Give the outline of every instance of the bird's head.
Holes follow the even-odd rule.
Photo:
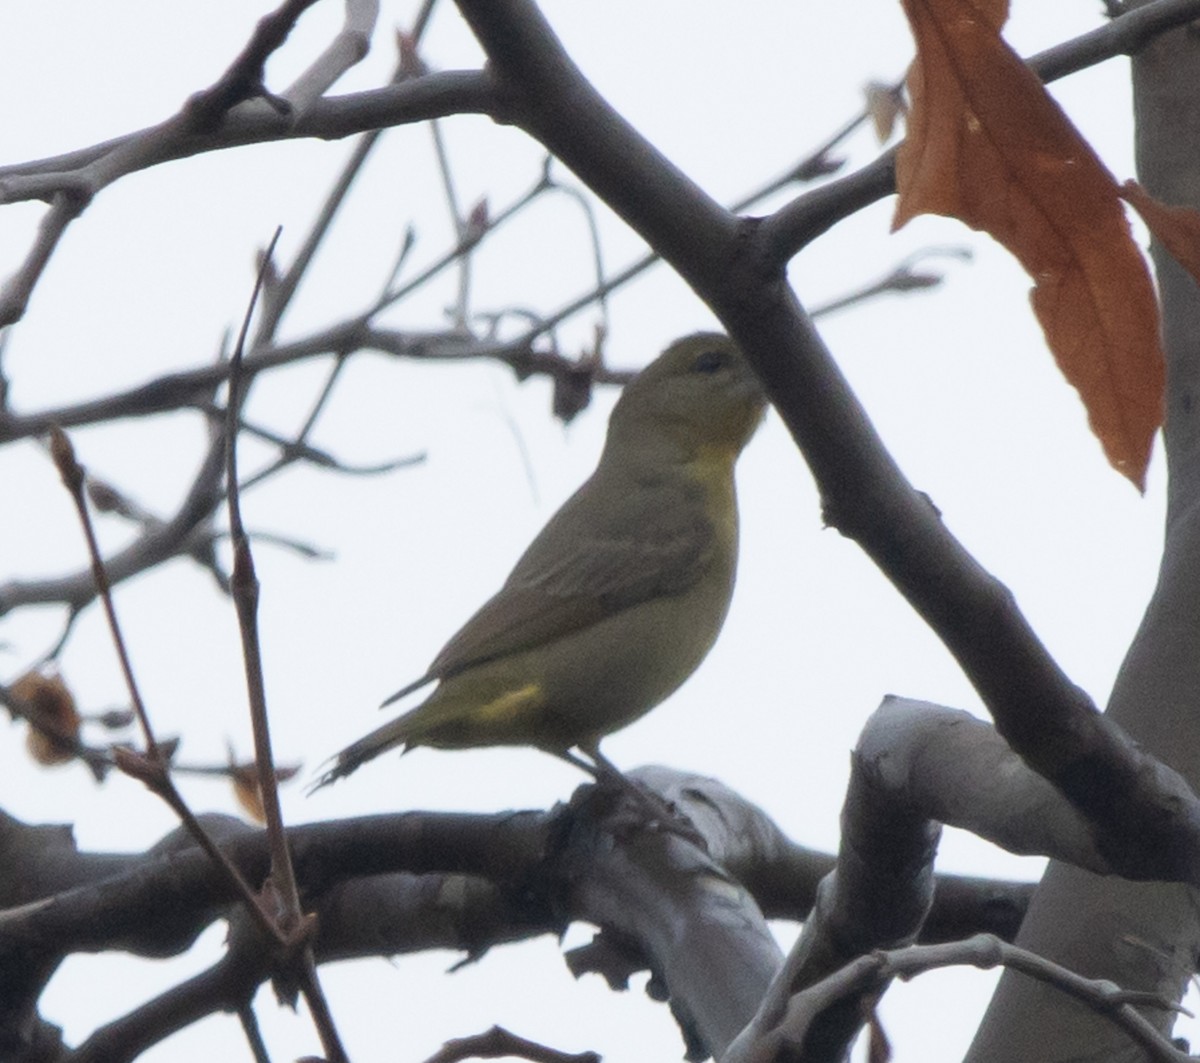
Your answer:
[[[701,332],[676,340],[626,386],[610,417],[608,445],[664,448],[684,461],[705,452],[724,451],[734,458],[746,444],[762,420],[767,401],[759,381],[731,339],[721,333]]]

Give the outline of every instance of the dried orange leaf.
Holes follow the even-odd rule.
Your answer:
[[[60,676],[29,672],[12,683],[10,690],[15,699],[25,703],[27,716],[30,726],[26,739],[27,750],[35,761],[45,766],[67,763],[75,758],[78,745],[81,720],[73,696]]]
[[[1200,213],[1193,209],[1167,205],[1153,197],[1135,181],[1126,181],[1121,187],[1121,195],[1135,208],[1155,237],[1195,280],[1200,284]]]
[[[865,88],[866,109],[871,120],[878,141],[882,144],[891,138],[897,121],[904,113],[904,99],[897,86],[871,80]]]
[[[264,823],[266,819],[256,762],[237,762],[233,750],[229,747],[227,770],[237,802],[249,817],[259,823]],[[277,783],[283,783],[295,777],[300,770],[299,765],[276,765],[275,776]]]
[[[239,805],[249,818],[260,824],[265,822],[266,818],[256,772],[238,772],[231,772],[231,780],[235,797]]]
[[[1091,426],[1112,465],[1143,489],[1153,438],[1161,422],[1164,375],[1157,304],[1145,261],[1134,244],[1113,178],[1025,64],[998,36],[1008,9],[1001,0],[902,0],[917,43],[917,57],[908,77],[912,103],[907,138],[898,150],[896,228],[920,212],[949,215],[990,234],[1017,258],[1036,283],[1030,298],[1056,362],[1083,399]]]

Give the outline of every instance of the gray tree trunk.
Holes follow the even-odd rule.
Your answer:
[[[1200,365],[1200,288],[1159,246],[1152,250],[1162,299],[1168,375],[1165,440],[1170,480],[1164,552],[1156,590],[1116,682],[1107,712],[1149,751],[1180,772],[1200,790],[1200,505],[1200,411],[1197,406]],[[1141,885],[1093,875],[1052,862],[1028,912],[1018,943],[1087,976],[1108,978],[1126,988],[1151,991],[1180,1000],[1200,956],[1200,900],[1192,889],[1176,885]],[[1200,37],[1191,27],[1161,36],[1132,60],[1139,178],[1151,194],[1168,203],[1200,208]],[[1120,1031],[1054,990],[1014,974],[1004,975],[967,1058],[973,1063],[1142,1059],[1144,1055]],[[1146,1017],[1167,1032],[1176,1017],[1162,1010],[1145,1010]]]

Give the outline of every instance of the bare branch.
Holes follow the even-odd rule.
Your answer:
[[[843,817],[870,815],[870,804],[900,808],[931,821],[965,829],[1015,854],[1047,856],[1099,874],[1119,874],[1138,879],[1137,867],[1115,867],[1097,846],[1090,823],[1043,776],[1029,769],[993,727],[963,711],[889,695],[866,723],[855,752],[851,787]]]
[[[601,1058],[596,1052],[567,1053],[516,1035],[499,1026],[494,1026],[484,1033],[450,1040],[426,1063],[451,1063],[474,1058],[486,1059],[515,1057],[528,1060],[532,1063],[600,1063]]]
[[[364,58],[369,50],[371,36],[378,16],[379,0],[344,0],[345,20],[342,29],[315,61],[281,96],[291,104],[294,113],[303,114],[319,98],[348,70]]]
[[[500,116],[490,77],[477,71],[453,71],[433,74],[400,84],[338,97],[324,97],[293,122],[267,105],[246,105],[227,114],[218,129],[209,132],[183,131],[172,137],[163,136],[163,126],[155,126],[60,156],[0,167],[0,203],[49,198],[62,191],[93,195],[102,187],[127,174],[181,158],[251,144],[303,138],[337,139],[390,126],[416,123],[453,114],[469,113]]]
[[[31,293],[67,227],[86,206],[87,199],[73,194],[67,189],[53,194],[50,208],[40,222],[37,235],[24,263],[0,290],[0,329],[23,318]]]
[[[95,589],[103,604],[113,643],[134,711],[142,731],[145,748],[141,754],[120,745],[112,749],[113,762],[119,770],[141,782],[168,805],[201,848],[240,896],[263,933],[269,937],[276,933],[273,923],[233,864],[221,850],[183,799],[170,777],[170,764],[177,742],[157,742],[138,687],[112,599],[110,584],[89,515],[84,487],[85,471],[76,458],[66,434],[58,430],[52,435],[51,450],[55,463],[76,507],[86,539]]]
[[[106,574],[111,585],[115,585],[182,552],[189,550],[197,529],[209,518],[223,497],[221,486],[222,450],[218,439],[214,442],[199,469],[192,486],[176,514],[167,522],[150,526],[134,542],[105,561]],[[0,616],[24,605],[60,602],[76,613],[96,597],[96,586],[91,571],[86,569],[81,572],[58,578],[33,581],[11,581],[0,586]]]
[[[810,316],[815,320],[832,313],[861,305],[884,294],[904,294],[915,291],[924,291],[941,285],[943,277],[939,274],[918,271],[914,268],[917,262],[935,255],[947,255],[968,262],[972,256],[967,248],[945,248],[941,249],[926,249],[909,256],[886,275],[828,302],[811,309]]]
[[[460,949],[476,959],[494,944],[560,931],[567,917],[602,923],[625,935],[631,971],[650,964],[682,1013],[697,1014],[708,996],[730,995],[726,980],[738,981],[744,971],[738,926],[728,902],[743,892],[737,881],[749,882],[775,917],[804,919],[831,858],[802,849],[785,839],[763,811],[714,781],[655,766],[635,774],[682,808],[704,835],[716,865],[675,836],[643,829],[635,810],[586,785],[569,808],[484,815],[409,813],[304,825],[287,830],[298,878],[321,918],[316,954],[321,961],[440,948]],[[53,835],[0,815],[0,868],[21,868],[21,875],[0,875],[0,975],[14,1003],[36,991],[43,966],[33,960],[78,951],[122,949],[145,956],[180,952],[236,898],[230,884],[179,830],[144,854],[78,854],[68,830]],[[930,923],[973,931],[993,926],[1000,897],[1016,905],[1003,932],[1013,934],[1030,887],[946,877],[940,880]],[[261,881],[269,868],[265,834],[228,817],[206,816],[203,824],[249,881]],[[736,990],[722,1009],[721,1027],[699,1026],[719,1043],[732,1038],[753,1015],[759,998]],[[722,949],[723,935],[709,936],[703,911],[727,926],[726,964],[689,965],[690,948]],[[631,902],[666,882],[675,890],[641,913]],[[570,958],[576,972],[593,968],[599,953],[593,947]],[[672,934],[687,926],[695,930],[672,944]],[[763,990],[776,967],[761,967]],[[689,912],[689,898],[702,906]]]
[[[773,990],[762,1010],[723,1059],[722,1063],[774,1063],[778,1060],[796,1058],[830,1063],[841,1058],[848,1045],[824,1052],[808,1041],[813,1025],[832,1007],[846,1004],[851,999],[873,999],[890,980],[897,977],[907,980],[925,972],[951,966],[971,965],[985,970],[1000,965],[1016,970],[1055,988],[1119,1027],[1156,1063],[1187,1063],[1195,1058],[1175,1046],[1137,1010],[1140,1006],[1179,1010],[1169,999],[1145,993],[1128,993],[1108,981],[1087,979],[1057,964],[986,934],[965,941],[929,946],[915,946],[863,956],[790,1000],[780,1001]]]
[[[21,168],[0,170],[0,203],[32,198],[50,199],[52,206],[42,222],[26,261],[0,292],[0,328],[23,317],[28,298],[67,226],[105,186],[119,177],[153,163],[158,153],[171,150],[171,146],[215,128],[229,109],[242,100],[267,93],[262,81],[264,63],[271,53],[283,44],[298,16],[316,0],[287,0],[279,10],[263,18],[243,52],[215,85],[191,98],[175,117],[143,133],[109,142],[100,150],[92,150],[85,164],[48,180],[4,176]]]
[[[70,440],[60,429],[51,433],[50,449],[55,464],[75,506],[85,538],[91,565],[91,574],[98,594],[101,598],[112,639],[132,706],[142,732],[146,756],[156,758],[159,745],[154,736],[147,712],[135,679],[131,663],[112,600],[111,589],[88,508],[85,488],[85,470],[77,461]]]
[[[214,85],[189,99],[177,118],[159,129],[178,135],[194,131],[206,132],[217,127],[226,113],[239,103],[255,97],[269,97],[264,80],[264,69],[267,59],[284,44],[299,18],[317,0],[285,0],[279,8],[260,19],[251,38],[232,64]],[[271,106],[282,113],[290,109],[274,101]]]
[[[260,588],[249,543],[242,520],[237,465],[237,432],[243,395],[241,373],[244,349],[254,307],[271,267],[272,256],[282,230],[278,228],[264,254],[256,282],[230,362],[228,406],[224,432],[228,513],[234,560],[230,584],[241,636],[248,701],[255,746],[259,797],[264,812],[271,855],[271,869],[259,895],[273,922],[280,955],[270,958],[276,967],[276,987],[282,998],[294,1000],[297,985],[306,1000],[327,1057],[334,1063],[349,1063],[317,974],[312,943],[317,928],[316,917],[303,911],[278,795],[278,776],[271,741],[257,615]]]
[[[279,323],[292,299],[301,279],[307,270],[356,178],[361,171],[383,131],[379,128],[366,132],[356,144],[293,262],[264,294],[262,311],[254,345],[255,350],[276,334]],[[400,56],[391,80],[391,84],[397,84],[414,76]],[[418,15],[418,23],[413,32],[413,42],[418,42],[423,34],[431,7]],[[354,8],[376,6],[375,0],[347,0],[348,29]],[[297,110],[304,114],[311,108],[313,101],[309,100]],[[377,12],[373,12],[371,18],[373,22]]]

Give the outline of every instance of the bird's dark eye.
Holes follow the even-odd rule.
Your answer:
[[[701,373],[710,374],[715,373],[726,366],[726,357],[724,352],[717,350],[708,350],[698,355],[693,364],[694,370]]]

